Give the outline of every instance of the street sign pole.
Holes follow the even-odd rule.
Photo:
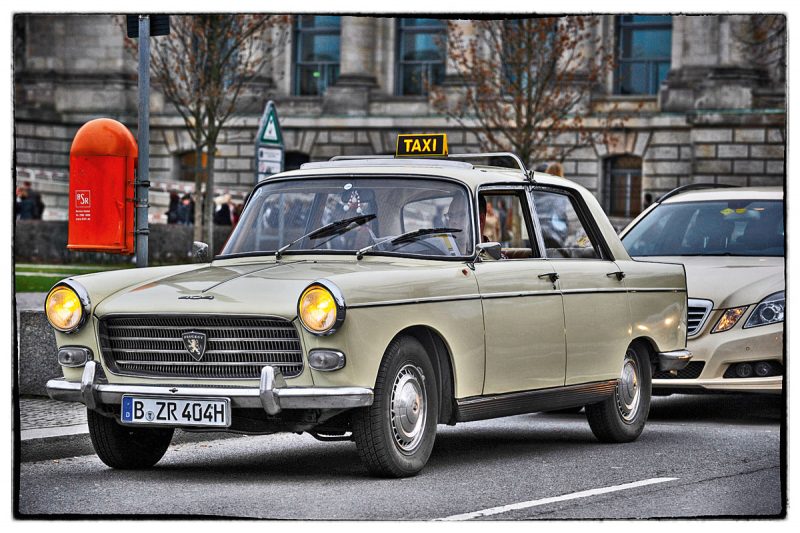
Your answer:
[[[136,267],[148,267],[148,244],[149,228],[148,219],[149,197],[149,101],[150,79],[149,71],[150,55],[150,15],[139,15],[139,53],[138,76],[138,172],[135,190],[136,234]]]

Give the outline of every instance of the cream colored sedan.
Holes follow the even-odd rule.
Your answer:
[[[310,163],[258,183],[221,255],[206,263],[120,271],[72,277],[57,284],[46,299],[47,315],[55,330],[64,377],[46,384],[52,399],[85,402],[94,449],[105,463],[115,468],[145,468],[154,465],[166,451],[175,428],[249,433],[306,432],[322,440],[354,440],[366,468],[375,475],[401,477],[418,473],[428,461],[439,425],[585,405],[590,428],[600,441],[631,442],[642,432],[649,411],[652,371],[684,368],[691,356],[686,349],[686,290],[683,266],[632,261],[593,195],[573,182],[523,169],[484,167],[450,159],[375,159]],[[482,220],[488,203],[504,220],[495,242],[483,242]]]
[[[783,192],[780,188],[715,188],[677,192],[657,203],[630,224],[622,233],[622,240],[631,255],[649,261],[680,262],[685,266],[689,291],[689,348],[693,354],[693,361],[684,370],[656,373],[652,384],[657,391],[723,391],[781,393],[784,370],[785,261],[784,254],[784,215]]]

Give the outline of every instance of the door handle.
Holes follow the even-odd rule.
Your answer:
[[[622,281],[622,279],[626,277],[626,274],[622,271],[615,271],[617,272],[613,272],[606,274],[609,277],[615,276],[616,277],[618,281]]]
[[[548,279],[553,283],[554,283],[559,279],[559,275],[555,272],[551,272],[551,273],[542,274],[538,275],[538,278],[543,279]]]

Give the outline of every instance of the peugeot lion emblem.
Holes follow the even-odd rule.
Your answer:
[[[182,334],[182,338],[186,349],[194,360],[199,361],[202,359],[206,349],[206,345],[207,335],[203,333],[193,331]]]

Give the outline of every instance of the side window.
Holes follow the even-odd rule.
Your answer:
[[[541,228],[547,257],[552,258],[598,259],[602,258],[596,243],[594,243],[579,216],[573,199],[565,194],[550,191],[534,190],[533,194],[536,211]]]
[[[480,194],[479,199],[479,209],[481,229],[481,241],[486,242],[497,242],[501,243],[503,253],[507,259],[520,259],[537,257],[532,248],[531,232],[528,226],[528,219],[524,214],[527,210],[527,200],[523,192],[500,192],[488,191]]]

